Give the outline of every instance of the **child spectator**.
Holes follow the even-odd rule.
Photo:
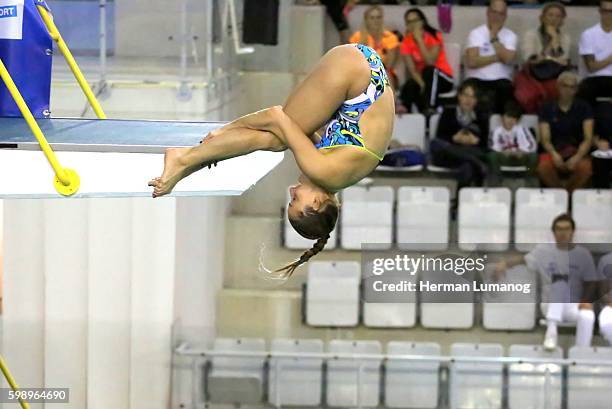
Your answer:
[[[502,166],[525,166],[529,173],[534,173],[537,165],[537,142],[531,130],[521,124],[522,108],[514,101],[509,101],[505,104],[501,123],[492,133],[490,139],[490,149],[491,149],[489,161],[493,172],[499,174]]]

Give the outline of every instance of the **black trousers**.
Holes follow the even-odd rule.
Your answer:
[[[425,68],[421,75],[426,87],[422,90],[418,83],[412,79],[408,79],[402,88],[400,95],[403,105],[409,110],[414,103],[421,112],[429,108],[437,108],[439,95],[451,91],[454,85],[453,78],[444,73],[438,69],[430,66]]]
[[[346,4],[346,0],[320,0],[321,4],[323,4],[326,8],[327,13],[332,20],[335,26],[338,31],[343,31],[349,29],[348,23],[344,15],[343,10]]]
[[[611,187],[611,183],[612,163],[612,159],[593,158],[592,165],[593,163],[593,178],[592,176],[593,187],[600,189],[607,189]]]
[[[578,97],[583,99],[590,103],[595,108],[597,98],[603,97],[612,98],[612,76],[597,76],[595,77],[587,77],[581,82],[578,94]]]
[[[482,186],[486,181],[488,185],[497,185],[496,176],[490,168],[488,164],[487,155],[480,147],[459,145],[440,139],[435,138],[431,141],[430,148],[433,164],[437,166],[446,167],[455,169],[458,184],[458,188],[469,186]]]
[[[506,102],[514,99],[514,90],[512,82],[506,79],[494,80],[482,80],[474,78],[470,78],[470,81],[475,83],[478,88],[479,100],[479,106],[493,113],[502,114]]]

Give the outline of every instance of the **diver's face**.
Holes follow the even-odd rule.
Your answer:
[[[335,195],[315,185],[302,175],[299,179],[297,184],[289,187],[290,200],[287,207],[288,218],[294,220],[302,217],[306,208],[311,207],[314,211],[318,211],[324,204],[330,200],[334,201],[338,205]]]
[[[301,182],[297,184],[289,187],[290,200],[288,204],[287,211],[288,217],[291,219],[297,219],[303,216],[305,208],[310,207],[316,210],[319,208],[321,201],[319,200],[320,192],[318,192],[309,184]]]

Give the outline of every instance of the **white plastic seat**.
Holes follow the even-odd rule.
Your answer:
[[[322,394],[323,359],[319,358],[273,358],[269,361],[269,376],[268,399],[270,403],[276,407],[288,405],[293,406],[320,406]],[[271,345],[271,352],[302,353],[323,353],[323,342],[318,339],[273,339]]]
[[[600,252],[608,252],[612,250],[612,208],[612,190],[586,190],[575,190],[572,196],[572,202],[573,216],[576,223],[576,232],[574,238],[574,242],[584,244],[593,251]]]
[[[403,186],[398,191],[396,222],[398,247],[403,250],[444,250],[448,248],[449,236],[449,227],[450,191],[444,187],[409,187]]]
[[[563,213],[567,213],[568,201],[568,195],[566,190],[562,189],[544,189],[518,188],[515,194],[515,208],[514,239],[516,249],[520,251],[525,252],[532,250],[536,244],[545,243],[554,243],[554,238],[552,231],[552,223],[555,217]]]
[[[435,114],[430,117],[429,126],[429,142],[431,142],[436,136],[438,126],[441,115],[439,114]],[[430,161],[427,165],[427,170],[436,173],[452,173],[454,170],[450,168],[442,167],[433,165]],[[428,154],[429,159],[431,160],[431,156],[432,155]]]
[[[426,120],[423,114],[408,114],[396,115],[393,132],[392,139],[404,146],[413,146],[425,154],[426,136]],[[391,171],[396,172],[400,171],[413,172],[423,171],[424,165],[418,165],[403,167],[381,166],[376,167],[376,171]]]
[[[354,185],[343,192],[343,202],[341,214],[341,227],[342,231],[341,242],[341,248],[352,250],[362,250],[362,244],[378,244],[377,249],[391,248],[393,241],[393,222],[394,190],[388,186],[377,186],[368,188]]]
[[[385,282],[384,276],[376,276],[370,273],[372,271],[372,262],[363,260],[365,261],[365,267],[363,273],[363,289],[364,293],[363,300],[363,322],[366,327],[379,328],[408,328],[416,325],[416,292],[409,291],[393,293],[391,296],[389,293],[378,293],[385,302],[377,302],[383,300],[377,299],[373,302],[369,302],[368,292],[377,280]],[[401,280],[416,283],[417,275],[402,274]],[[393,297],[393,299],[387,298],[388,297]]]
[[[327,385],[326,404],[331,407],[375,407],[379,405],[380,397],[381,360],[350,359],[343,358],[329,360],[327,364]],[[382,349],[379,341],[364,341],[332,340],[329,344],[329,352],[341,354],[381,354]]]
[[[462,409],[493,409],[502,407],[503,367],[503,363],[491,363],[453,362],[450,367],[450,396],[451,408]],[[499,344],[486,344],[456,343],[451,345],[451,356],[456,357],[503,357],[503,347]]]
[[[453,89],[446,93],[439,95],[439,98],[454,98],[457,94],[457,90],[461,76],[461,68],[462,50],[461,44],[457,43],[445,43],[445,49],[448,62],[452,69],[453,73],[453,78],[454,82]]]
[[[580,409],[584,408],[595,409],[607,409],[611,406],[612,398],[612,366],[582,365],[571,365],[568,370],[568,409]],[[569,349],[569,359],[600,361],[612,362],[612,348],[608,347],[577,347],[575,346]]]
[[[520,363],[509,365],[509,409],[521,409],[528,408],[533,409],[560,408],[562,399],[562,367],[556,364]],[[509,356],[519,358],[559,359],[563,358],[562,350],[558,347],[553,351],[548,352],[540,345],[511,345]]]
[[[516,293],[483,293],[483,328],[490,330],[529,330],[534,328],[536,323],[537,297],[537,277],[523,265],[519,265],[512,268],[507,271],[504,278],[497,281],[498,283],[530,284],[530,294]]]
[[[310,249],[313,245],[314,241],[303,237],[294,230],[287,218],[287,211],[286,206],[283,212],[284,224],[284,246],[289,249],[296,250],[305,250]],[[331,233],[324,249],[329,250],[336,248],[337,242],[337,227]],[[287,194],[287,203],[289,203],[290,199],[289,191]]]
[[[510,237],[510,225],[511,191],[506,188],[462,188],[459,193],[458,232],[459,249],[470,251],[476,250],[501,251],[507,250]]]
[[[429,291],[424,287],[419,291],[420,309],[420,320],[423,327],[435,329],[468,329],[472,327],[474,323],[474,295],[473,290],[457,292],[447,292],[437,289]],[[471,284],[473,277],[467,273],[463,276],[459,276],[447,271],[426,271],[421,270],[419,277],[422,284],[426,282],[433,284]]]
[[[336,262],[315,261],[308,263],[308,273],[306,293],[306,321],[308,325],[317,326],[331,326],[338,327],[357,326],[359,317],[360,287],[361,272],[359,262]]]
[[[440,362],[424,361],[400,360],[389,358],[386,363],[385,390],[385,406],[391,408],[437,408],[439,399],[439,372]],[[387,355],[407,355],[440,356],[440,345],[435,343],[398,342],[394,341],[387,344]]]
[[[215,403],[248,404],[253,404],[261,402],[263,398],[264,368],[265,357],[221,357],[217,356],[212,358],[212,367],[207,380],[209,401]],[[265,340],[256,338],[219,338],[214,341],[213,349],[217,351],[232,352],[265,352]]]

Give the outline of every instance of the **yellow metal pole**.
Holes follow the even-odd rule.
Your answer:
[[[78,175],[74,170],[63,168],[60,164],[54,152],[48,143],[44,135],[30,111],[26,103],[1,59],[0,60],[0,75],[21,113],[40,145],[42,150],[54,171],[56,176],[55,185],[58,192],[66,196],[72,195],[78,190],[80,183]]]
[[[16,392],[18,391],[18,387],[7,366],[2,357],[1,355],[0,357],[0,369],[4,375],[12,390]],[[19,399],[20,405],[23,409],[29,409],[29,404],[20,397]]]
[[[39,5],[37,8],[47,28],[52,39],[56,41],[58,46],[81,88],[94,111],[99,119],[105,119],[107,118],[103,110],[81,71],[67,45],[63,39],[52,18],[44,7]]]

